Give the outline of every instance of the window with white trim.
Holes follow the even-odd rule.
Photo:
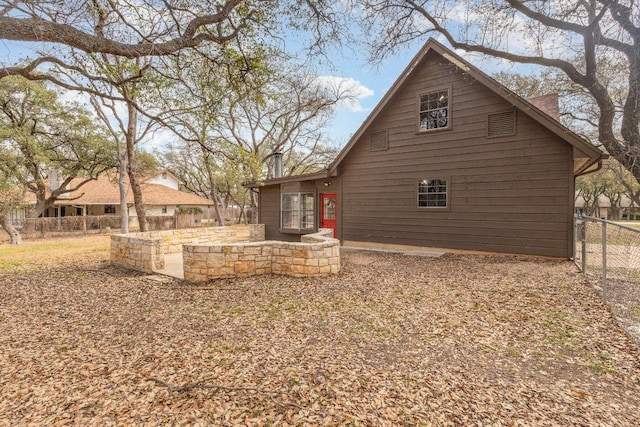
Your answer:
[[[281,193],[281,228],[289,230],[310,230],[314,228],[314,216],[315,212],[314,201],[314,194],[309,192],[305,193],[298,192],[296,193]]]
[[[104,213],[107,214],[115,214],[116,212],[116,206],[114,205],[105,205],[104,208]]]
[[[418,207],[431,208],[448,208],[448,180],[441,178],[439,179],[424,179],[419,181],[417,194],[418,198]]]
[[[419,131],[424,131],[436,129],[447,128],[450,126],[450,109],[449,96],[450,90],[447,88],[436,91],[420,95],[419,100]]]

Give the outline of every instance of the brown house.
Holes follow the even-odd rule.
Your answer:
[[[431,38],[413,60],[327,170],[317,174],[268,180],[259,186],[259,222],[266,224],[266,239],[294,240],[321,227],[331,227],[344,245],[357,245],[361,242],[538,255],[568,258],[573,255],[574,179],[601,161],[602,152],[563,126],[553,117],[509,90]]]

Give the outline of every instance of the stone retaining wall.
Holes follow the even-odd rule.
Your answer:
[[[164,254],[181,253],[184,244],[204,244],[263,241],[265,233],[264,225],[260,224],[238,225],[223,227],[215,227],[191,229],[167,230],[111,235],[111,251],[110,258],[112,264],[147,272],[152,272],[164,268]]]
[[[135,236],[136,232],[128,234],[112,235],[110,245],[110,256],[111,264],[146,272],[151,272],[155,270],[164,268],[164,252],[163,252],[160,238],[139,238]]]
[[[183,244],[184,278],[189,281],[198,282],[214,279],[251,276],[261,274],[280,274],[298,277],[309,277],[322,276],[339,273],[340,267],[339,240],[332,238],[332,229],[321,229],[316,233],[302,236],[301,243],[276,241],[268,241],[245,243],[203,245]]]

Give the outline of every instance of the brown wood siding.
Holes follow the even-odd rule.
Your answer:
[[[511,105],[451,65],[437,56],[428,56],[371,125],[370,131],[388,129],[389,149],[384,151],[370,151],[366,132],[340,164],[343,196],[341,202],[341,238],[347,240],[564,257],[571,256],[571,225],[572,200],[570,193],[573,184],[571,150],[569,145],[521,112],[517,112],[516,134],[512,136],[486,138],[487,114],[510,110]],[[417,101],[419,94],[451,85],[451,129],[419,133],[417,129]],[[449,209],[445,211],[417,207],[417,181],[426,178],[449,178]]]
[[[265,239],[270,240],[295,241],[300,241],[300,234],[280,233],[280,185],[273,185],[260,187],[259,206],[260,215],[259,222],[265,225]],[[315,227],[314,231],[316,231],[320,223],[320,206],[322,193],[336,194],[339,206],[341,202],[341,192],[340,177],[333,177],[312,182],[309,188],[313,187],[315,192]],[[338,211],[337,225],[338,231],[338,237],[340,237],[341,229],[340,209]],[[325,182],[330,183],[330,186],[325,186]]]
[[[300,241],[300,235],[296,234],[287,234],[279,232],[280,222],[280,185],[260,187],[259,208],[259,222],[265,225],[265,240],[296,241]]]

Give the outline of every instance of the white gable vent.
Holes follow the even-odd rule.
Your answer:
[[[487,130],[487,137],[495,137],[515,135],[516,133],[516,111],[513,110],[491,114],[488,115]]]
[[[370,150],[373,151],[388,150],[388,130],[380,130],[378,131],[372,131],[370,135]]]

